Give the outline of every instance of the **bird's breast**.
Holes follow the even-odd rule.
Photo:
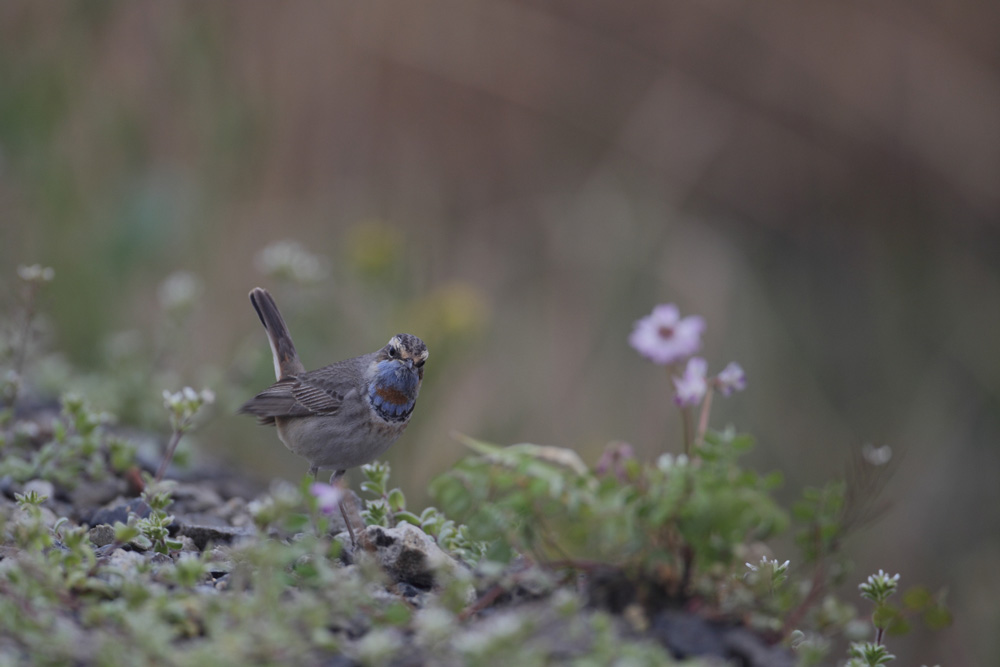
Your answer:
[[[417,392],[415,387],[411,390],[404,389],[392,382],[374,382],[371,387],[369,393],[369,400],[374,411],[382,420],[395,423],[407,421],[415,405]]]
[[[392,405],[405,405],[412,400],[408,393],[389,385],[380,384],[375,386],[375,395],[379,397],[382,403],[388,403]]]

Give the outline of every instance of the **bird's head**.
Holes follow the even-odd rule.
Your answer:
[[[380,368],[398,368],[402,366],[415,371],[418,378],[422,380],[423,374],[423,368],[428,355],[427,347],[421,339],[411,334],[401,333],[392,337],[386,345],[377,354],[376,361]]]

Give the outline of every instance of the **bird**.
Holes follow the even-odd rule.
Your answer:
[[[260,425],[275,425],[279,438],[288,449],[308,461],[310,475],[317,480],[320,469],[331,469],[330,485],[337,485],[347,470],[370,462],[381,456],[401,435],[410,421],[422,382],[428,351],[424,342],[416,336],[405,333],[393,335],[385,346],[374,352],[337,362],[308,372],[298,356],[287,326],[273,298],[267,290],[256,286],[248,296],[265,329],[272,353],[276,382],[243,404],[238,413],[255,415]],[[339,504],[352,544],[356,545],[354,531],[343,500]]]

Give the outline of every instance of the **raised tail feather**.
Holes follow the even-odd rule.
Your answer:
[[[305,368],[299,359],[287,327],[273,298],[264,288],[255,287],[249,294],[250,299],[266,331],[272,352],[276,376],[277,380],[304,372]]]

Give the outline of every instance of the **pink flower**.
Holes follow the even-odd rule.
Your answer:
[[[707,390],[706,374],[707,368],[707,363],[705,359],[697,357],[689,359],[682,377],[673,379],[676,391],[675,402],[682,407],[697,405],[705,395]]]
[[[741,391],[746,388],[746,376],[741,366],[735,362],[731,362],[717,376],[717,385],[723,396],[728,396],[734,392]]]
[[[650,315],[637,321],[629,338],[630,345],[645,357],[658,364],[670,364],[688,357],[698,351],[701,343],[700,337],[704,327],[704,320],[699,316],[680,317],[677,307],[673,304],[657,305]]]
[[[332,514],[338,507],[344,496],[344,492],[342,488],[325,483],[315,482],[310,487],[310,494],[316,498],[318,509],[325,514]]]
[[[599,477],[609,473],[614,473],[617,478],[621,481],[625,481],[628,475],[625,465],[628,460],[634,460],[635,456],[634,449],[630,444],[619,441],[611,443],[607,446],[598,463],[595,471]]]

